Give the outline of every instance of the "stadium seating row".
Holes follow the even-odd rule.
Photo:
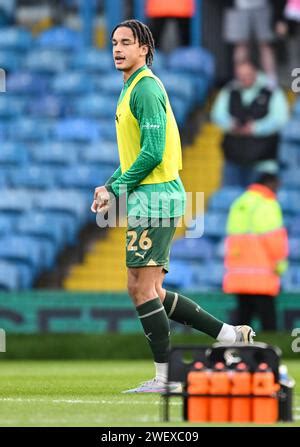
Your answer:
[[[59,64],[65,60],[63,58],[59,59],[59,53],[68,52],[68,56],[73,53],[78,55],[74,57],[72,67],[87,70],[91,69],[100,71],[109,70],[112,66],[112,58],[102,55],[106,53],[85,47],[80,33],[62,26],[58,26],[46,31],[45,31],[35,38],[27,31],[18,27],[1,28],[0,33],[0,51],[11,50],[16,57],[27,51],[29,52],[26,60],[30,69],[34,68],[29,63],[35,64],[37,59],[35,51],[46,50],[51,49],[57,51],[57,58],[51,60],[45,56],[45,61],[52,65],[54,60],[56,64],[56,68],[61,68],[64,70],[66,67]],[[215,71],[214,59],[210,53],[206,50],[193,47],[186,49],[179,48],[175,50],[167,57],[157,52],[155,59],[158,68],[167,68],[172,71],[177,70],[189,71],[197,74],[202,73],[211,78]]]

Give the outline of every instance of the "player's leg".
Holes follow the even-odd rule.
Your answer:
[[[165,274],[162,270],[156,286],[156,289],[166,311],[167,316],[172,320],[183,324],[190,325],[195,329],[207,334],[219,341],[223,343],[227,343],[244,342],[248,343],[253,341],[254,332],[250,326],[243,325],[239,326],[233,326],[219,320],[204,310],[196,303],[190,299],[178,293],[169,291],[163,288],[163,282]]]
[[[155,288],[164,266],[168,259],[171,241],[176,230],[174,219],[170,222],[159,219],[150,221],[146,220],[142,225],[130,225],[130,220],[128,225],[127,238],[126,263],[128,270],[128,290],[136,308],[140,320],[152,351],[156,369],[156,376],[154,380],[148,382],[144,388],[143,386],[131,391],[162,391],[155,385],[162,384],[166,381],[167,375],[168,357],[170,345],[170,333],[169,320]]]
[[[128,291],[136,308],[137,313],[152,353],[156,370],[155,378],[142,384],[138,387],[126,392],[161,392],[165,390],[165,383],[167,380],[168,357],[170,348],[170,330],[169,321],[164,308],[158,296],[155,286],[161,273],[162,266],[146,266],[148,267],[128,268]]]

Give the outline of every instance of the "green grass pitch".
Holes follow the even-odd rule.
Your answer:
[[[173,420],[169,423],[161,423],[161,401],[159,395],[151,394],[122,394],[121,392],[153,376],[153,367],[151,361],[73,361],[0,361],[0,426],[96,426],[100,427],[111,426],[194,426],[182,421],[181,414],[181,404],[178,398],[173,398],[171,412]],[[295,392],[294,407],[294,414],[295,420],[293,424],[276,424],[300,426],[300,366],[298,361],[285,361],[289,368],[289,373],[296,379],[297,385]]]

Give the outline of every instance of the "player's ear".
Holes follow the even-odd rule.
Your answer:
[[[142,45],[141,48],[141,54],[142,56],[146,56],[147,55],[149,50],[147,45]]]

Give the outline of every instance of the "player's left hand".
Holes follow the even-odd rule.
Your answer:
[[[91,211],[95,213],[100,212],[105,212],[108,210],[110,203],[110,195],[105,186],[101,186],[96,188],[95,187],[94,198],[91,208]]]

